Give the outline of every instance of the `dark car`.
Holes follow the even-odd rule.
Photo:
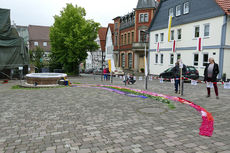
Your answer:
[[[197,80],[199,77],[199,73],[197,69],[193,66],[187,66],[187,72],[184,74],[182,75],[186,78],[193,79],[193,80]],[[173,69],[175,67],[170,67],[170,68],[166,70],[162,73],[158,76],[160,77],[165,78],[167,79],[171,79],[174,78]]]
[[[92,74],[94,70],[93,68],[88,68],[90,69],[86,69],[85,72],[87,74]]]
[[[101,75],[103,71],[102,68],[97,68],[99,69],[95,69],[93,72],[94,75]]]

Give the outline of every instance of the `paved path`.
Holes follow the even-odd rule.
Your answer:
[[[211,138],[199,136],[199,128],[201,124],[201,118],[197,111],[186,105],[175,103],[176,109],[171,110],[164,104],[148,99],[134,98],[99,89],[83,88],[63,88],[32,90],[14,90],[10,89],[11,86],[18,83],[17,81],[13,81],[8,84],[0,85],[0,153],[5,152],[36,152],[55,153],[73,152],[86,153],[91,152],[100,153],[113,152],[136,153],[140,152],[159,153],[207,152],[230,152],[230,100],[229,96],[230,90],[225,90],[220,86],[221,99],[217,101],[213,95],[209,100],[205,98],[205,85],[192,86],[186,83],[184,99],[188,99],[205,108],[214,115],[215,123],[215,127],[214,134]],[[149,90],[155,92],[173,95],[173,85],[170,83],[161,84],[157,81],[152,81],[149,86]],[[101,84],[99,77],[93,78],[91,75],[78,78],[70,78],[72,82]],[[163,113],[149,113],[140,111],[146,108],[158,108]],[[138,81],[137,84],[129,87],[138,88],[144,88],[143,81]],[[114,84],[119,85],[123,85],[119,79],[115,79]],[[106,85],[110,82],[102,82]]]

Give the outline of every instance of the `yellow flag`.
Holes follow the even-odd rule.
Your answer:
[[[171,28],[172,20],[172,16],[169,17],[168,28],[168,42],[170,42],[171,38],[170,40],[171,34]]]
[[[108,60],[109,71],[111,72],[111,60]]]

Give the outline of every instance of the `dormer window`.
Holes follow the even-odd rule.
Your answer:
[[[174,15],[173,8],[170,8],[169,11],[169,18],[170,16],[174,17]]]
[[[187,3],[184,3],[184,12],[182,13],[187,14],[189,13],[189,2],[185,2]]]
[[[139,22],[141,23],[150,21],[149,20],[149,18],[148,13],[141,13],[139,16]]]
[[[181,5],[177,5],[179,6],[176,6],[176,16],[180,16],[181,14]]]

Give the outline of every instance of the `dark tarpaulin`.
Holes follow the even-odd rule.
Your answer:
[[[6,9],[1,9],[0,7],[0,71],[6,69],[13,69],[18,67],[22,67],[28,65],[29,65],[29,59],[28,50],[24,43],[24,42],[23,38],[19,37],[18,33],[15,28],[11,26],[10,15],[10,10]]]

